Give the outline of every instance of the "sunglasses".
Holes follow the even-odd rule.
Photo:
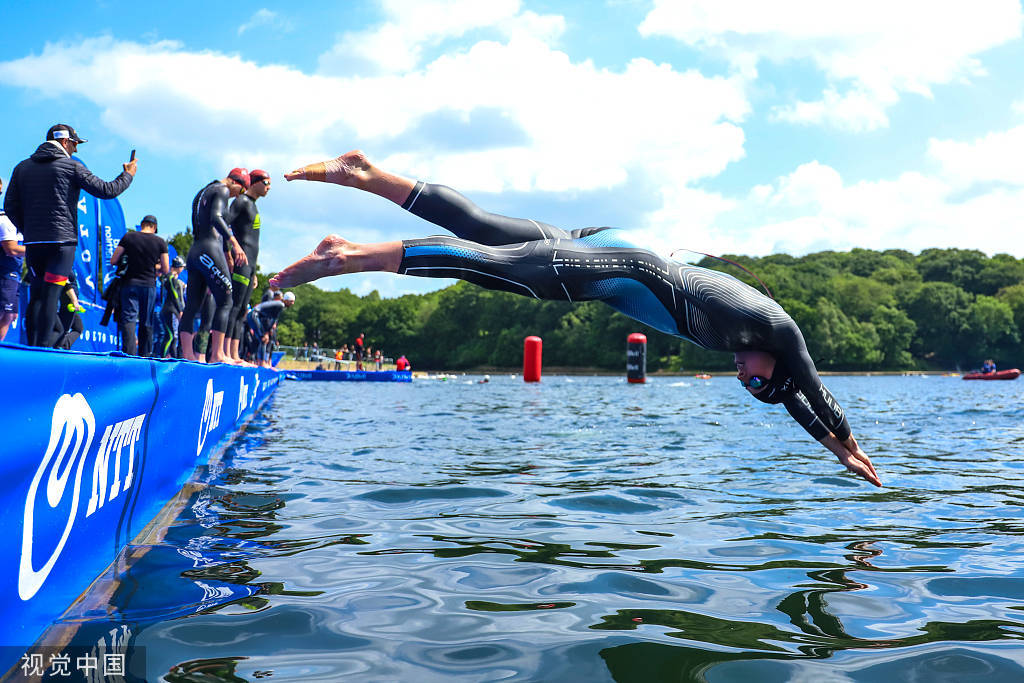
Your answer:
[[[744,388],[760,389],[767,385],[769,381],[769,379],[759,376],[752,376],[748,382],[743,382],[743,380],[739,380],[741,384]]]

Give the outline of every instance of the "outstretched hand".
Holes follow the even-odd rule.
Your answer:
[[[820,441],[836,455],[840,462],[850,471],[876,486],[881,487],[881,482],[869,458],[860,447],[852,435],[841,443],[834,435],[830,434]]]

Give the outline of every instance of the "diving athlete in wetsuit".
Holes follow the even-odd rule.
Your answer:
[[[764,403],[783,403],[793,418],[853,472],[880,487],[874,467],[852,436],[844,411],[819,378],[798,327],[778,303],[729,275],[666,258],[634,241],[628,232],[612,228],[589,228],[568,232],[544,223],[486,213],[451,188],[414,181],[376,169],[361,152],[351,152],[335,159],[310,165],[285,175],[287,180],[308,179],[356,187],[391,200],[412,213],[453,232],[457,238],[443,236],[375,244],[353,244],[331,234],[311,254],[278,273],[270,283],[289,287],[329,275],[379,270],[426,277],[458,278],[489,288],[545,299],[576,301],[600,299],[631,318],[709,349],[734,352],[738,379],[749,392]]]
[[[185,359],[201,362],[192,345],[194,320],[207,289],[212,293],[216,306],[212,324],[210,362],[237,363],[224,353],[224,337],[231,311],[231,282],[224,252],[224,242],[228,244],[237,263],[246,264],[246,256],[224,218],[229,199],[237,196],[249,186],[249,175],[245,169],[235,168],[224,179],[209,183],[194,198],[192,207],[193,243],[186,260],[189,275],[186,291],[186,304],[180,323],[180,338]]]
[[[232,202],[227,218],[231,229],[246,255],[247,264],[235,264],[232,273],[232,307],[227,332],[228,353],[237,361],[241,361],[239,354],[240,341],[244,335],[246,312],[249,301],[256,284],[255,276],[258,254],[261,222],[256,200],[267,195],[271,182],[269,175],[265,170],[255,169],[250,172],[250,187]]]

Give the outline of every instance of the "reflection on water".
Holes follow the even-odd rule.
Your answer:
[[[166,536],[123,576],[109,614],[80,613],[82,643],[118,624],[145,650],[149,678],[173,681],[335,680],[492,680],[923,681],[1018,680],[1024,676],[1024,574],[1021,570],[1024,439],[1018,383],[966,383],[942,377],[832,378],[829,382],[848,408],[856,434],[887,485],[880,491],[854,478],[779,410],[747,400],[727,378],[704,382],[673,378],[632,386],[617,378],[547,378],[538,386],[505,377],[486,384],[421,382],[406,386],[286,383]]]

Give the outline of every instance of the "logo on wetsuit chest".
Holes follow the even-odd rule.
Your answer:
[[[253,225],[253,230],[259,230],[261,226],[261,219],[259,214],[257,214],[254,220]]]
[[[77,520],[81,499],[80,485],[96,432],[95,416],[88,402],[81,393],[63,395],[57,400],[52,413],[49,442],[44,455],[30,483],[25,502],[18,584],[18,592],[22,600],[29,600],[38,592],[54,567],[66,544]],[[106,425],[97,448],[93,453],[91,491],[84,517],[90,517],[133,485],[136,453],[146,415],[143,413]],[[60,536],[40,569],[36,569],[32,554],[37,547],[36,528],[46,538],[48,530],[60,529],[59,525],[47,523],[56,508],[64,508],[67,518]],[[47,505],[41,505],[40,488],[46,469],[50,469],[44,486]]]

